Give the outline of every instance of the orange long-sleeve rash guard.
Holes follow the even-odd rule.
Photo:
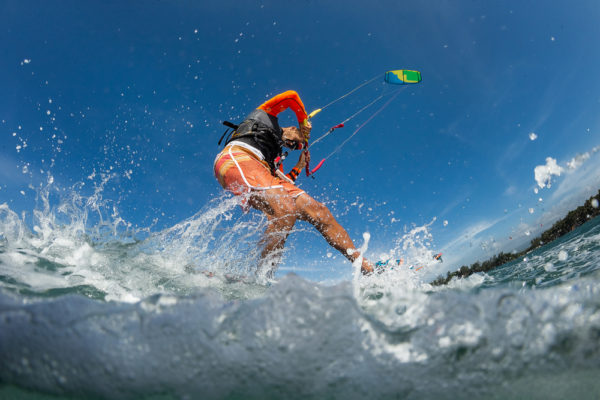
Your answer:
[[[260,109],[275,117],[283,111],[289,108],[294,112],[297,118],[299,125],[304,125],[306,122],[308,117],[304,106],[297,92],[289,90],[279,94],[268,100],[257,108]]]
[[[304,106],[297,92],[292,90],[288,90],[273,97],[258,107],[260,109],[275,117],[283,111],[289,108],[295,113],[300,126],[305,124],[308,117]],[[301,171],[293,169],[286,176],[294,182]],[[282,164],[279,165],[279,170],[284,173]]]

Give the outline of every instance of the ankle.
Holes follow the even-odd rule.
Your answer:
[[[373,273],[374,272],[374,268],[372,264],[372,263],[365,259],[363,259],[361,269],[362,274],[365,275],[369,275]]]

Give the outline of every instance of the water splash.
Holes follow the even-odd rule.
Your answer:
[[[103,303],[76,296],[65,296],[44,301],[27,301],[0,292],[0,325],[2,332],[0,354],[6,366],[0,370],[1,380],[46,393],[107,398],[140,398],[160,394],[168,398],[224,398],[237,396],[302,399],[333,398],[443,398],[518,398],[559,399],[564,392],[554,393],[552,386],[539,385],[534,392],[518,383],[523,379],[545,382],[572,377],[568,387],[580,399],[594,398],[580,388],[597,394],[600,353],[596,332],[600,327],[597,276],[550,290],[520,292],[509,289],[493,289],[471,293],[449,290],[414,296],[408,308],[382,297],[377,313],[367,312],[357,304],[348,283],[326,288],[290,274],[268,290],[261,299],[229,302],[214,292],[205,290],[188,296],[157,294],[135,304]]]
[[[269,287],[245,282],[225,282],[225,273],[251,272],[258,233],[264,229],[265,219],[259,214],[240,215],[236,198],[222,196],[183,222],[141,238],[115,211],[112,203],[102,199],[102,189],[87,197],[73,193],[53,206],[52,195],[42,195],[42,205],[34,215],[34,228],[4,204],[0,206],[2,287],[0,291],[0,357],[6,366],[0,370],[1,381],[55,395],[109,398],[139,398],[160,394],[167,398],[201,397],[212,398],[234,397],[240,394],[257,397],[302,398],[562,398],[555,389],[532,391],[523,382],[568,382],[569,392],[586,399],[580,387],[596,390],[600,356],[597,333],[600,328],[598,272],[600,219],[517,263],[486,274],[471,277],[468,285],[431,288],[417,270],[404,267],[364,277],[357,270],[353,281],[326,287],[290,274]],[[433,260],[428,225],[414,228],[399,238],[388,256],[405,257],[408,263]],[[365,235],[360,251],[367,252],[370,236]],[[552,261],[557,270],[544,271],[543,264]],[[78,293],[98,299],[123,301],[100,301],[73,295]],[[204,271],[217,274],[209,278]]]
[[[225,195],[215,199],[197,213],[186,220],[162,231],[151,233],[151,227],[135,228],[121,217],[114,202],[103,199],[103,190],[110,177],[106,175],[89,196],[83,195],[83,185],[79,184],[57,199],[60,193],[51,182],[37,193],[38,205],[29,219],[25,214],[20,217],[6,204],[0,205],[0,262],[3,271],[0,285],[25,294],[56,295],[67,292],[74,292],[98,299],[134,302],[156,293],[186,294],[207,286],[220,288],[235,276],[249,276],[256,263],[258,252],[256,244],[257,232],[264,229],[265,219],[254,214],[234,219],[239,203],[237,199]],[[230,293],[234,296],[245,296],[239,293]],[[227,290],[231,291],[234,286],[228,285]]]

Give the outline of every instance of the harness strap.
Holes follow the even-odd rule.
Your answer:
[[[229,121],[223,121],[222,124],[228,127],[222,135],[219,141],[218,140],[218,145],[221,145],[221,143],[226,136],[227,136],[226,144],[228,142],[232,133],[239,128],[239,125],[237,125]],[[231,133],[229,129],[230,128],[232,129]],[[228,137],[227,134],[230,133]]]

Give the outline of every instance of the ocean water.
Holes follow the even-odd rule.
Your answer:
[[[432,287],[410,264],[429,262],[427,225],[400,237],[390,256],[402,255],[408,260],[404,266],[367,278],[355,273],[350,281],[314,282],[293,274],[283,275],[274,282],[255,275],[256,243],[266,221],[256,213],[236,218],[237,200],[227,197],[217,199],[192,217],[165,230],[133,229],[98,191],[87,198],[73,194],[54,205],[48,189],[39,194],[39,204],[29,220],[18,215],[6,204],[0,205],[0,398],[15,399],[458,399],[599,399],[600,391],[600,219],[592,220],[563,238],[487,274],[477,274],[442,287]]]

